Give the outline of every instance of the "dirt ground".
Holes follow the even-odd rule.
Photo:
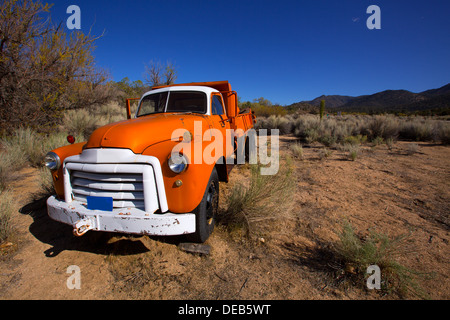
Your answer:
[[[390,151],[385,145],[363,148],[355,161],[350,161],[346,152],[332,149],[326,154],[320,146],[304,147],[303,159],[295,159],[295,177],[298,188],[293,199],[293,219],[280,223],[282,227],[258,240],[250,240],[223,226],[218,225],[206,244],[212,248],[209,256],[184,252],[177,247],[182,238],[156,238],[97,233],[92,232],[81,238],[73,237],[71,228],[48,219],[44,200],[32,199],[38,183],[38,172],[29,167],[22,171],[20,180],[14,181],[12,185],[19,209],[13,217],[15,232],[8,245],[0,249],[0,299],[160,299],[164,300],[205,299],[265,299],[269,300],[328,299],[416,299],[413,295],[400,296],[367,290],[364,284],[342,284],[332,264],[332,247],[338,240],[338,233],[344,220],[349,220],[360,235],[375,230],[393,237],[407,233],[411,252],[397,256],[399,262],[419,272],[432,273],[432,277],[420,278],[418,282],[432,299],[450,299],[449,266],[450,148],[421,142],[416,153],[408,154],[409,142],[397,142]],[[81,289],[69,290],[66,284],[70,275],[67,270],[70,265],[79,266],[81,273]],[[221,184],[222,204],[229,188],[247,175],[246,168],[235,168],[232,172],[230,185]],[[284,135],[281,139],[281,155],[290,154],[289,146],[295,139]]]

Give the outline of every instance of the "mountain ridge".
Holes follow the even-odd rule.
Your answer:
[[[319,106],[321,100],[325,100],[326,108],[331,111],[360,112],[369,112],[374,113],[392,111],[405,111],[412,112],[416,111],[450,109],[450,83],[439,88],[426,90],[422,92],[416,93],[406,90],[386,90],[369,95],[354,96],[336,95],[323,95],[312,100],[295,103],[288,107],[292,107],[304,105]]]

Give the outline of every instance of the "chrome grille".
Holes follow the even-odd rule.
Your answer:
[[[113,197],[113,208],[138,208],[143,209],[145,208],[143,178],[142,173],[97,173],[73,170],[70,173],[70,179],[72,190],[74,200],[85,202],[87,201],[87,196],[109,197]]]

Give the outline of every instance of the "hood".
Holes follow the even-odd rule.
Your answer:
[[[202,122],[202,134],[206,128],[210,127],[206,117],[201,115],[185,114],[159,114],[144,116],[139,118],[119,122],[107,125],[94,131],[84,148],[121,148],[130,149],[136,154],[140,154],[148,147],[157,143],[170,140],[174,130],[179,129],[186,129],[194,134],[194,122],[198,121]]]

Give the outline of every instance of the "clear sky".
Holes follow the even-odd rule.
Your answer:
[[[51,12],[53,21],[65,21],[70,15],[65,12],[69,5],[76,4],[81,8],[81,29],[87,33],[92,26],[92,34],[99,35],[105,30],[104,36],[98,40],[95,55],[99,66],[108,69],[116,82],[127,76],[132,80],[143,79],[144,65],[151,60],[164,62],[170,61],[178,68],[177,83],[203,81],[229,80],[243,101],[263,97],[273,102],[285,105],[304,100],[311,100],[323,94],[357,95],[370,94],[389,89],[404,89],[417,92],[440,87],[450,82],[450,0],[417,1],[413,0],[343,0],[339,1],[231,0],[224,1],[208,0],[157,0],[55,0]],[[377,5],[381,10],[381,30],[369,30],[365,24],[370,15],[365,12],[370,5]]]

